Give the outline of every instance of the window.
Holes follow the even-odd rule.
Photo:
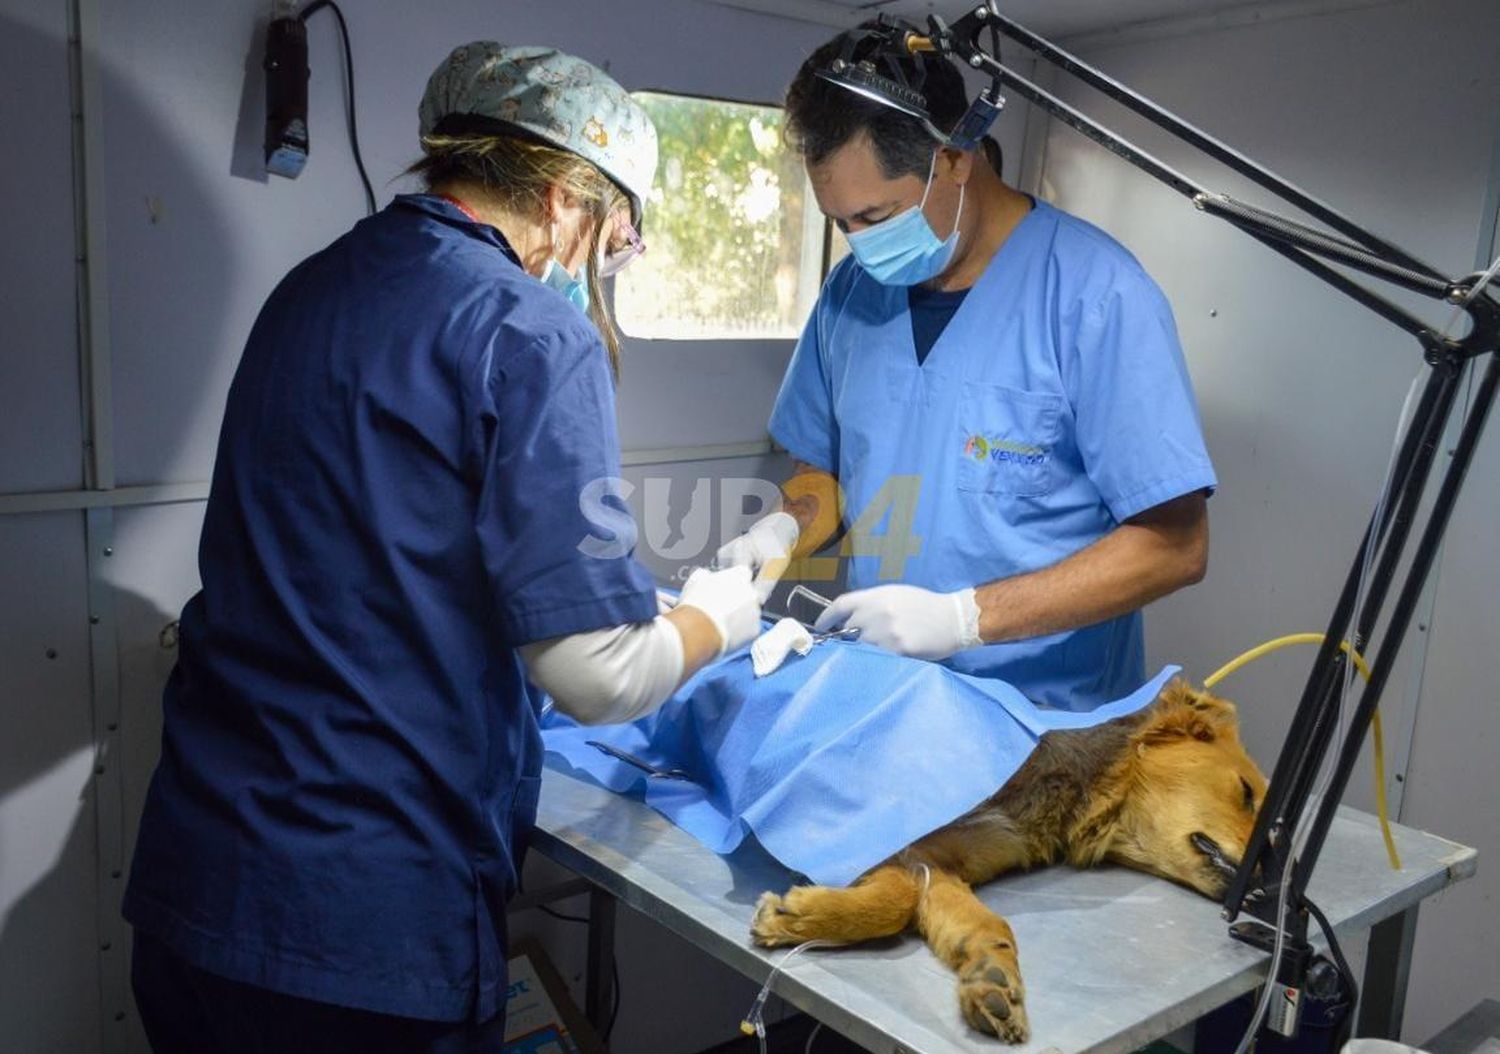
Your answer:
[[[783,113],[780,108],[647,92],[633,94],[653,118],[660,138],[661,154],[655,184],[647,202],[642,234],[649,249],[615,279],[614,308],[621,329],[632,337],[662,339],[796,338],[813,306],[823,273],[825,223],[815,203],[799,156],[782,142]]]

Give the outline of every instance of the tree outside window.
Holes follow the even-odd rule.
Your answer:
[[[615,280],[614,305],[621,328],[632,337],[659,339],[794,338],[800,331],[815,299],[822,272],[824,224],[812,197],[799,156],[783,142],[783,111],[775,107],[645,92],[634,94],[654,120],[662,148],[657,177],[646,204],[642,234],[648,250]]]

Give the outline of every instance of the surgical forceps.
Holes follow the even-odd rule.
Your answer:
[[[625,751],[604,742],[591,740],[585,743],[607,755],[643,771],[651,778],[679,780],[692,782],[692,778],[686,771],[678,768],[663,769]]]
[[[786,605],[787,615],[812,630],[816,620],[816,615],[809,619],[802,618],[794,613],[794,606],[797,601],[804,599],[819,609],[819,615],[833,602],[799,583],[787,594]],[[858,639],[860,632],[857,628],[841,628],[823,632],[812,632],[812,639],[815,644],[833,640],[852,641]]]

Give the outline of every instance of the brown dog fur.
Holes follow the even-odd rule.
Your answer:
[[[1088,729],[1048,732],[1018,772],[991,798],[955,822],[928,835],[843,889],[807,885],[761,897],[751,931],[756,942],[771,947],[818,939],[853,942],[894,935],[915,926],[938,957],[957,973],[960,1008],[970,1026],[1016,1044],[1029,1036],[1015,938],[1008,924],[979,901],[971,887],[1008,871],[1065,861],[1078,868],[1110,861],[1164,877],[1218,898],[1247,844],[1267,782],[1240,742],[1234,705],[1177,680],[1141,712]]]

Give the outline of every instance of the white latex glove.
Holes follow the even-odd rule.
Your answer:
[[[676,607],[690,606],[698,609],[712,621],[722,640],[718,655],[738,649],[753,640],[761,631],[761,602],[747,566],[742,566],[714,572],[702,567],[694,571],[683,586]]]
[[[982,643],[979,632],[979,609],[973,587],[950,593],[940,593],[905,584],[891,584],[843,594],[830,604],[816,622],[815,631],[820,633],[838,629],[859,630],[860,640],[899,654],[935,661]]]
[[[761,603],[767,600],[789,563],[791,553],[800,535],[800,529],[794,517],[784,512],[777,512],[760,519],[744,533],[722,546],[716,554],[716,564],[720,568],[747,566],[756,575],[755,583]]]

